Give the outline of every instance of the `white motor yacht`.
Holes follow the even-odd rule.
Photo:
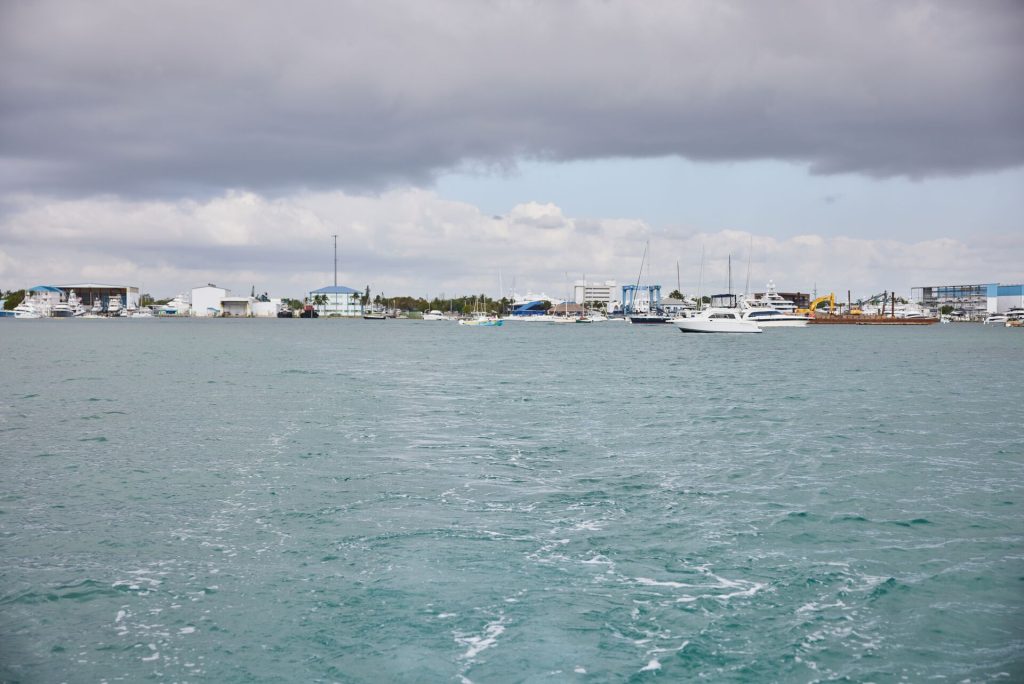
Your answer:
[[[34,300],[27,296],[24,300],[13,309],[15,319],[39,319],[44,317],[44,313]]]
[[[422,320],[429,321],[440,321],[453,320],[439,310],[432,310],[422,315]]]
[[[769,281],[766,286],[766,292],[759,297],[751,295],[744,296],[741,302],[742,305],[751,308],[771,308],[786,314],[793,314],[797,308],[795,303],[782,297],[777,291],[774,281]]]
[[[121,315],[122,311],[122,305],[121,296],[118,294],[114,294],[109,297],[106,310],[109,316],[115,316]]]
[[[762,331],[758,324],[752,321],[743,319],[738,309],[732,308],[711,307],[702,311],[691,317],[673,319],[671,322],[679,328],[682,333],[761,333]]]
[[[809,317],[785,312],[770,308],[757,307],[748,309],[741,314],[741,320],[753,322],[762,328],[775,327],[805,327],[809,321]]]
[[[51,309],[50,315],[55,318],[72,318],[75,314],[74,310],[67,301],[61,301],[52,306]]]
[[[998,325],[1002,325],[1006,323],[1008,319],[1007,313],[991,313],[984,319],[983,324],[993,325],[992,324]]]
[[[75,317],[79,317],[86,314],[87,310],[81,300],[76,294],[73,288],[68,295],[67,302]]]

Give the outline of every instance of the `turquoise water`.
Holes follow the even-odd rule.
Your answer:
[[[202,681],[478,682],[647,681],[779,682],[1024,681],[1024,331],[967,325],[890,329],[830,326],[743,336],[686,336],[667,326],[510,324],[494,329],[415,321],[110,320],[0,322],[4,365],[0,373],[0,680],[29,682]]]

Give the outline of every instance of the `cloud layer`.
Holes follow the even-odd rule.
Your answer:
[[[912,242],[804,235],[783,239],[736,230],[705,233],[682,225],[661,230],[629,218],[570,217],[554,204],[524,203],[502,216],[490,216],[471,205],[442,199],[432,192],[406,188],[371,197],[324,191],[271,199],[254,193],[231,192],[205,201],[126,200],[110,197],[62,201],[25,195],[11,202],[0,221],[0,289],[84,281],[129,283],[158,296],[169,296],[210,281],[243,293],[253,287],[279,295],[300,296],[333,280],[332,233],[339,235],[339,282],[359,289],[368,284],[376,292],[435,296],[499,292],[499,277],[507,291],[514,279],[519,291],[542,290],[555,297],[564,296],[572,279],[635,281],[646,241],[650,241],[651,260],[643,281],[658,281],[668,290],[675,288],[677,260],[685,293],[697,291],[701,254],[705,250],[703,291],[723,291],[727,285],[727,263],[731,254],[734,289],[744,289],[748,257],[753,290],[772,278],[784,290],[871,294],[884,288],[904,292],[917,285],[1024,280],[1019,254],[1024,253],[1024,236],[982,239],[969,243],[946,238]]]
[[[919,176],[961,174],[1024,164],[1024,89],[1014,87],[1024,69],[1024,6],[1016,2],[873,1],[842,3],[795,0],[789,4],[709,0],[518,2],[394,2],[210,3],[41,0],[0,6],[0,194],[19,190],[60,195],[212,196],[232,187],[284,194],[299,188],[378,189],[425,182],[438,172],[469,164],[504,165],[523,157],[567,159],[677,155],[699,160],[779,159],[809,164],[816,172]]]

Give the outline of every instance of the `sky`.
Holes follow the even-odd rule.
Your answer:
[[[133,285],[162,298],[205,283],[296,297],[333,281],[334,235],[338,235],[338,283],[382,293],[434,296],[533,290],[559,297],[574,280],[635,282],[648,248],[643,280],[690,292],[725,289],[730,258],[735,289],[759,289],[771,278],[782,291],[872,293],[924,285],[1024,281],[1024,87],[1024,4],[1013,0],[887,2],[682,0],[349,2],[339,1],[245,2],[6,1],[0,4],[0,289],[90,281]]]

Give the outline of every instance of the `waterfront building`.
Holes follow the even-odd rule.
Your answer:
[[[218,287],[212,283],[204,286],[191,289],[191,316],[202,317],[220,316],[223,312],[222,300],[228,297],[229,290]]]
[[[1020,308],[1024,307],[1024,285],[1019,284],[1013,285],[1005,285],[997,284],[988,286],[987,295],[987,309],[988,313],[1006,313],[1012,308]]]
[[[280,298],[271,298],[264,296],[255,299],[251,304],[251,315],[254,317],[276,318],[278,311],[283,307],[283,300]]]
[[[65,293],[62,289],[54,286],[44,285],[40,285],[30,288],[26,292],[26,299],[30,299],[38,306],[47,311],[51,310],[53,306],[59,304],[64,301]]]
[[[667,297],[661,300],[662,311],[670,317],[676,317],[684,314],[684,312],[696,309],[694,302],[690,300]]]
[[[89,310],[99,303],[99,309],[105,310],[111,299],[116,297],[120,301],[123,308],[131,311],[139,308],[140,298],[140,292],[138,286],[90,283],[79,283],[75,284],[63,284],[56,286],[65,292],[73,290],[83,306]]]
[[[360,291],[344,286],[333,285],[309,292],[309,303],[313,304],[315,296],[322,295],[327,296],[327,303],[322,306],[316,306],[317,311],[324,316],[359,317],[363,316],[363,307],[361,303],[362,295]]]
[[[562,302],[552,307],[547,313],[550,315],[563,317],[567,316],[572,317],[578,317],[586,314],[586,310],[582,304],[567,302]]]
[[[1005,285],[997,283],[924,286],[912,288],[911,300],[938,313],[943,306],[951,306],[956,314],[972,320],[981,320],[991,313],[1006,313],[1010,308],[1024,306],[1024,285]]]
[[[578,304],[586,305],[593,308],[596,303],[597,308],[611,310],[610,306],[615,300],[617,284],[615,280],[609,280],[602,283],[594,283],[582,280],[574,282],[573,301]]]
[[[251,297],[229,297],[222,297],[220,302],[221,315],[225,317],[248,317],[252,316],[252,306],[255,300]]]

